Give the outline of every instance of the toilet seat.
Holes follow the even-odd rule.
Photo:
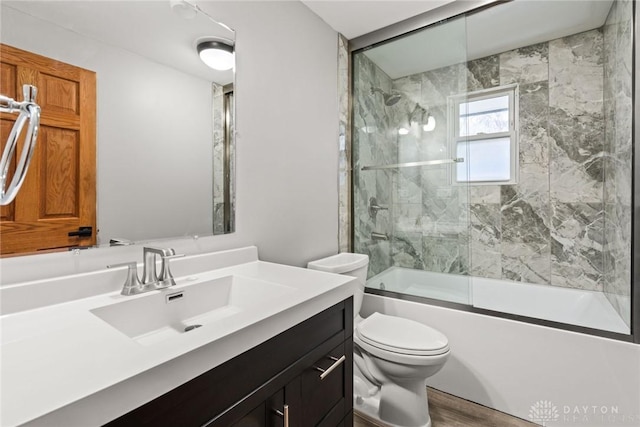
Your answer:
[[[416,356],[422,357],[443,355],[449,351],[448,341],[445,335],[434,329],[413,320],[381,314],[376,312],[357,324],[355,334],[356,341],[366,344],[364,347],[374,348],[376,353],[380,351],[393,353],[397,355]]]

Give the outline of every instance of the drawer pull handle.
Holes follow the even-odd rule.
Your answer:
[[[327,369],[326,370],[316,366],[315,369],[320,372],[321,372],[320,379],[322,380],[328,375],[345,361],[346,357],[345,355],[344,355],[339,358],[336,358],[331,356],[328,358],[334,361],[334,363]]]
[[[283,407],[283,411],[275,410],[275,413],[280,416],[283,417],[284,421],[284,427],[289,427],[289,406],[285,404]]]

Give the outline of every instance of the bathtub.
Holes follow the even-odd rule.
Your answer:
[[[597,329],[618,333],[629,334],[630,330],[618,314],[602,292],[565,288],[467,276],[430,272],[398,267],[392,267],[367,280],[367,288],[378,289],[472,306],[476,308]]]
[[[449,359],[441,371],[427,380],[428,386],[541,425],[567,427],[640,426],[640,345],[604,337],[448,307],[381,295],[366,293],[360,313],[364,318],[375,312],[412,319],[436,329],[447,336],[451,350]],[[508,283],[515,288],[531,286]],[[386,283],[389,290],[393,282]]]

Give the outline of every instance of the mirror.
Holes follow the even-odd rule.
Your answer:
[[[234,70],[218,71],[208,67],[198,58],[197,43],[206,40],[223,40],[233,45],[235,32],[217,24],[207,13],[196,7],[197,11],[183,2],[157,1],[149,2],[3,1],[1,5],[1,43],[95,72],[96,84],[96,163],[97,245],[106,245],[114,238],[132,242],[195,235],[223,234],[234,231],[233,163],[234,159]]]

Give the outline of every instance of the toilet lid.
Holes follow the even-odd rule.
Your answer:
[[[356,328],[356,334],[363,341],[377,348],[384,350],[402,354],[431,356],[445,353],[449,350],[448,341],[445,335],[438,331],[421,323],[408,319],[378,313],[374,313],[358,324]]]

